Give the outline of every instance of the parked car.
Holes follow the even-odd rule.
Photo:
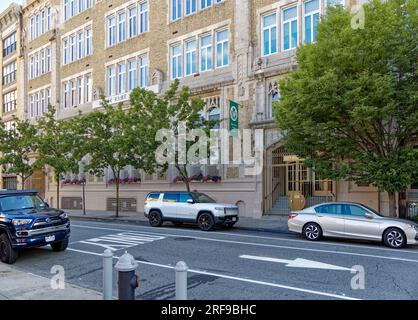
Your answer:
[[[149,220],[150,225],[154,227],[160,227],[164,221],[168,221],[176,223],[192,223],[197,224],[200,229],[204,231],[212,230],[215,226],[220,225],[230,228],[239,220],[238,215],[239,211],[236,205],[218,203],[213,199],[204,193],[192,192],[152,192],[147,195],[144,207],[144,214]]]
[[[410,221],[394,218],[385,217],[374,210],[364,205],[358,203],[342,202],[335,202],[331,203],[325,203],[313,206],[300,211],[294,211],[290,213],[288,223],[289,231],[301,234],[307,239],[313,241],[321,240],[322,236],[366,240],[382,242],[387,246],[393,248],[401,248],[408,244],[418,244],[418,225]]]
[[[49,245],[51,246],[53,251],[63,251],[67,248],[70,234],[70,222],[66,213],[60,210],[50,208],[38,195],[36,191],[32,190],[14,191],[0,191],[0,260],[5,263],[12,264],[17,260],[19,252],[24,249]]]

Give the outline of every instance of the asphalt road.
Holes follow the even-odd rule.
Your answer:
[[[222,230],[210,232],[203,232],[193,227],[174,227],[168,223],[159,229],[143,225],[82,221],[73,219],[69,250],[56,254],[48,247],[24,251],[15,265],[18,269],[45,277],[52,277],[50,271],[53,265],[63,265],[67,282],[100,291],[102,287],[102,253],[106,247],[112,249],[116,257],[120,256],[127,250],[139,263],[138,273],[142,281],[137,293],[137,299],[175,299],[175,276],[173,268],[178,261],[184,260],[191,270],[188,276],[188,299],[232,300],[237,299],[265,300],[274,299],[418,299],[418,281],[416,275],[418,264],[418,247],[408,247],[402,250],[389,249],[378,244],[328,240],[312,243],[292,234],[282,234],[233,230]],[[114,295],[117,296],[116,273],[114,279]],[[361,283],[364,268],[364,289]]]

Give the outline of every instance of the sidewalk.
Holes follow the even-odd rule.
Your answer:
[[[0,264],[0,300],[102,300],[102,294],[96,291],[65,283],[65,289],[61,289],[53,290],[51,287],[51,279],[24,272],[18,270],[14,267],[1,263]],[[51,273],[51,278],[54,276]]]
[[[84,216],[82,210],[64,210],[69,214],[70,218],[98,221],[126,222],[131,223],[144,224],[148,225],[148,221],[144,214],[139,212],[120,212],[119,216],[117,219],[114,212],[104,211],[99,211],[87,210]],[[239,222],[235,226],[235,228],[243,230],[259,231],[279,233],[287,233],[288,231],[287,225],[288,217],[286,216],[272,215],[268,215],[258,219],[254,218],[244,217],[240,216]]]

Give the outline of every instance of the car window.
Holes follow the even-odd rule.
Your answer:
[[[196,203],[216,203],[216,201],[207,195],[203,193],[193,193],[193,196]]]
[[[38,196],[32,195],[24,195],[20,196],[9,196],[0,198],[0,210],[4,212],[8,211],[28,209],[41,209],[45,208],[45,204]]]
[[[163,198],[163,202],[178,202],[178,194],[172,193],[166,193]]]
[[[193,200],[193,198],[190,194],[186,193],[183,193],[179,194],[179,202],[181,203],[185,203],[189,200]]]
[[[343,206],[340,204],[328,204],[326,205],[322,205],[315,208],[315,210],[317,213],[328,214],[343,214]]]
[[[355,205],[345,205],[345,211],[347,215],[356,216],[364,216],[367,211],[363,208],[359,206]]]
[[[148,195],[147,200],[150,201],[158,201],[160,194],[158,193],[152,193]]]

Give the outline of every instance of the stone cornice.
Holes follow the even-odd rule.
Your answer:
[[[20,21],[22,11],[22,7],[18,4],[12,3],[7,9],[0,14],[0,32],[7,28],[12,24]]]

